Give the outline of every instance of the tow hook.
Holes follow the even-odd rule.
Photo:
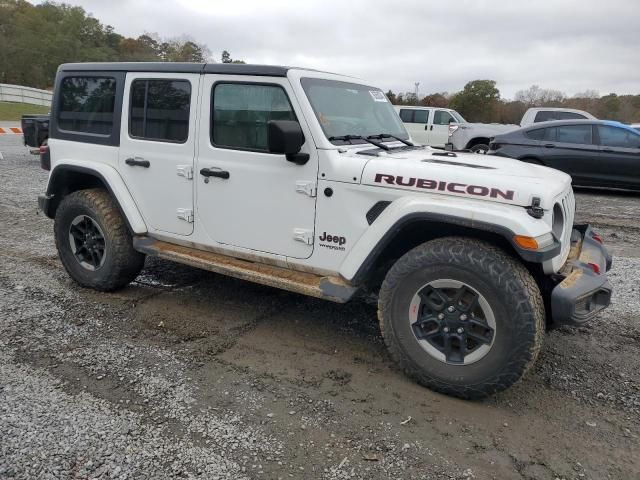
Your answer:
[[[544,209],[539,206],[541,202],[539,197],[533,197],[531,205],[527,207],[525,207],[527,212],[530,216],[534,218],[539,219],[543,218],[544,214]]]

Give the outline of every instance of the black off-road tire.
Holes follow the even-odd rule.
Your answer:
[[[380,290],[378,315],[384,340],[392,357],[406,373],[428,388],[453,396],[468,399],[482,398],[510,387],[523,376],[535,361],[541,348],[545,327],[545,312],[542,296],[534,279],[522,264],[500,249],[484,241],[462,237],[448,237],[427,242],[413,249],[400,258],[388,272]],[[411,298],[427,283],[445,279],[450,279],[466,283],[483,295],[493,311],[496,325],[494,339],[489,351],[476,362],[465,365],[444,362],[429,354],[420,344],[412,329],[409,314]]]
[[[113,291],[125,286],[135,279],[144,266],[145,255],[133,249],[132,238],[118,207],[110,194],[103,189],[97,188],[76,191],[66,196],[61,202],[56,211],[54,227],[55,240],[61,262],[72,279],[82,286],[101,291]],[[99,226],[104,236],[104,262],[100,267],[94,270],[89,270],[81,265],[72,251],[69,239],[69,232],[72,220],[80,215],[88,216]]]
[[[489,151],[489,147],[488,145],[483,143],[478,143],[480,144],[473,145],[470,149],[472,152],[480,154],[485,154]]]

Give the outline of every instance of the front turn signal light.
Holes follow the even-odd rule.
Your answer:
[[[515,235],[512,240],[520,247],[527,250],[537,250],[539,247],[538,241],[533,237],[526,236],[520,235]]]

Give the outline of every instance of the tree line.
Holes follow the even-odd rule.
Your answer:
[[[208,47],[187,37],[167,39],[155,34],[146,33],[136,38],[129,38],[115,32],[112,26],[103,24],[98,20],[87,14],[83,8],[51,2],[35,5],[23,0],[0,0],[0,82],[42,88],[51,88],[58,66],[63,63],[74,62],[145,61],[211,62],[212,54]],[[245,63],[240,60],[233,60],[229,52],[224,50],[219,61],[225,63]]]
[[[112,26],[104,24],[86,13],[83,8],[50,2],[34,5],[24,0],[0,0],[0,82],[42,88],[51,88],[58,66],[62,63],[75,62],[128,61],[168,61],[201,62],[212,61],[212,54],[208,47],[187,37],[168,39],[155,34],[145,33],[133,39],[117,33]],[[527,107],[546,106],[575,108],[588,111],[598,118],[640,123],[640,95],[617,95],[613,93],[601,96],[596,91],[588,91],[569,97],[562,92],[534,86],[516,93],[514,100],[503,99],[494,80],[473,80],[465,85],[462,91],[451,94],[444,92],[434,93],[418,98],[415,93],[395,93],[388,90],[387,95],[392,103],[402,105],[418,105],[454,108],[469,121],[481,122],[518,123]],[[223,50],[219,61],[226,63],[245,63],[233,59],[228,51]]]
[[[516,92],[514,100],[503,99],[494,80],[474,80],[466,84],[462,91],[452,94],[446,92],[434,93],[418,98],[415,93],[395,93],[389,89],[387,96],[392,103],[399,105],[428,106],[450,108],[457,111],[470,122],[500,123],[518,124],[527,109],[533,107],[558,107],[580,109],[588,112],[600,119],[616,120],[626,123],[640,122],[640,95],[619,95],[612,93],[602,96],[595,91],[589,90],[570,97],[561,91],[541,88],[535,84],[527,89]]]

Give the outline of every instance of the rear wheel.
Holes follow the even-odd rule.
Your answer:
[[[392,356],[408,374],[427,387],[447,394],[464,398],[481,398],[507,388],[519,380],[536,359],[541,346],[545,320],[543,301],[536,283],[524,266],[501,250],[487,243],[468,238],[449,237],[422,244],[401,257],[389,271],[381,288],[379,299],[379,315],[383,336]]]
[[[111,195],[103,189],[88,189],[74,192],[65,197],[57,208],[54,227],[56,244],[62,264],[73,279],[82,286],[104,291],[111,291],[122,287],[134,280],[143,267],[145,256],[133,249],[131,235]]]

